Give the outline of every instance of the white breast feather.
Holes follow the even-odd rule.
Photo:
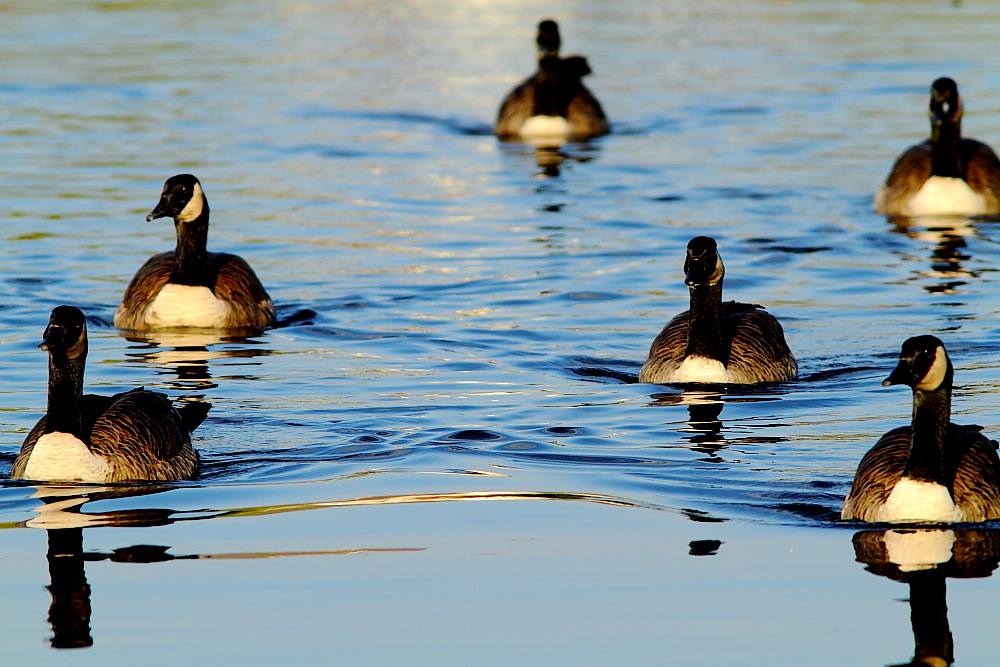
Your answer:
[[[940,484],[913,480],[904,476],[899,480],[878,512],[876,519],[882,522],[951,522],[960,521],[962,517],[947,488]]]
[[[698,356],[688,356],[680,365],[669,382],[723,383],[733,382],[732,375],[720,361],[711,358]]]
[[[208,287],[181,285],[169,283],[164,285],[155,299],[146,309],[144,319],[148,325],[156,327],[184,326],[193,327],[219,327],[223,326],[230,311],[229,305],[216,297]]]
[[[553,116],[539,115],[528,118],[522,126],[519,134],[526,139],[541,139],[564,138],[570,134],[570,127],[566,118],[559,116]]]
[[[42,436],[36,441],[24,472],[24,479],[43,481],[64,481],[103,482],[109,479],[111,471],[107,461],[102,457],[93,454],[85,444],[74,435],[61,432],[53,432]]]
[[[959,178],[932,176],[906,204],[903,213],[907,215],[981,215],[987,213],[986,202],[983,196],[973,191],[963,179]]]
[[[951,559],[956,534],[950,530],[919,530],[903,532],[891,530],[885,532],[884,541],[889,562],[897,565],[902,572],[909,572],[930,569]]]

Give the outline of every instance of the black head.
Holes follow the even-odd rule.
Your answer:
[[[902,345],[899,362],[888,378],[883,381],[883,386],[898,384],[904,384],[921,391],[933,391],[943,386],[950,387],[953,373],[952,365],[942,342],[935,337],[928,334],[907,339]]]
[[[55,307],[43,334],[43,339],[39,346],[41,350],[48,352],[54,357],[62,359],[71,359],[85,356],[87,352],[87,333],[85,316],[82,311],[75,307],[66,305]]]
[[[686,275],[684,283],[690,287],[716,285],[721,284],[724,274],[724,266],[718,254],[716,241],[712,237],[701,236],[692,238],[687,247],[687,252],[684,269]]]
[[[538,28],[538,34],[536,40],[540,56],[547,55],[557,55],[561,45],[561,41],[557,24],[554,20],[547,19],[540,22]]]
[[[205,198],[199,180],[191,174],[179,174],[168,179],[164,184],[160,200],[156,206],[146,217],[147,222],[162,217],[172,217],[178,222],[188,222],[196,219],[202,215],[205,207]]]
[[[958,123],[963,113],[962,104],[957,88],[957,84],[951,78],[943,77],[936,80],[932,85],[929,106],[929,114],[933,125],[939,125],[946,122]]]

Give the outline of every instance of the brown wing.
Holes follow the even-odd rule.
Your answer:
[[[933,157],[931,144],[929,140],[908,148],[896,161],[888,177],[875,196],[875,209],[877,213],[885,215],[904,215],[905,204],[924,184],[931,177]]]
[[[610,131],[610,126],[599,102],[581,82],[576,93],[570,100],[567,111],[567,120],[570,126],[572,136],[579,139],[590,138],[604,135]]]
[[[843,519],[852,519],[873,522],[877,521],[878,510],[884,503],[900,478],[908,456],[911,442],[911,426],[905,426],[888,431],[863,457],[856,472],[851,489],[844,503],[841,515]]]
[[[164,285],[168,282],[175,265],[175,251],[167,251],[153,256],[138,270],[127,287],[121,303],[115,313],[114,318],[114,325],[119,328],[129,330],[141,330],[147,328],[142,319],[146,309],[155,298]]]
[[[214,285],[208,285],[218,298],[229,303],[232,309],[228,326],[235,327],[260,327],[273,325],[275,320],[275,311],[272,301],[252,269],[240,256],[224,253],[210,253],[208,258],[209,270],[214,277]]]
[[[197,473],[198,456],[191,446],[189,433],[181,417],[164,394],[138,389],[112,396],[111,404],[95,421],[88,443],[92,452],[107,459],[112,469],[110,481],[189,479]]]
[[[955,504],[962,511],[966,521],[982,521],[1000,518],[1000,463],[995,444],[979,432],[979,427],[966,427],[950,424],[945,447],[946,473],[954,475],[952,494]]]
[[[729,342],[729,356],[725,363],[729,372],[742,377],[742,381],[748,383],[788,381],[797,378],[797,364],[785,340],[782,327],[776,318],[756,305],[729,302],[724,304],[721,322],[723,340]]]
[[[511,91],[502,102],[494,128],[494,133],[501,138],[511,138],[518,137],[521,129],[525,122],[532,116],[534,108],[534,92],[535,76],[533,75],[525,80]]]
[[[94,423],[100,416],[112,403],[112,397],[89,394],[84,394],[81,398],[80,405],[83,434],[88,434],[92,431]],[[45,415],[38,420],[26,437],[12,469],[11,478],[22,478],[34,446],[38,439],[43,435],[46,422]]]
[[[786,343],[780,323],[758,305],[735,302],[722,303],[720,323],[723,345],[730,353],[724,362],[728,370],[737,376],[737,381],[744,383],[779,382],[795,379],[797,375],[797,364]],[[685,359],[690,312],[684,311],[673,318],[653,341],[647,360],[640,371],[639,382],[654,382],[676,371]]]
[[[690,315],[690,311],[685,311],[673,317],[655,338],[651,345],[647,359],[639,372],[639,382],[658,382],[660,378],[666,377],[675,372],[685,358]]]
[[[971,189],[982,194],[985,198],[988,211],[992,213],[1000,213],[1000,160],[992,149],[984,143],[971,139],[962,139],[959,144],[959,150],[960,158],[965,170],[965,178]]]

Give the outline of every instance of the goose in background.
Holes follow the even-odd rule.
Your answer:
[[[689,242],[684,267],[690,294],[690,309],[674,317],[653,341],[647,358],[639,373],[639,382],[662,383],[724,383],[747,384],[794,380],[797,376],[797,364],[785,341],[781,324],[758,305],[733,302],[722,302],[724,266],[718,253],[716,240],[700,235]]]
[[[495,134],[502,139],[555,140],[584,140],[609,133],[609,124],[599,103],[582,82],[582,78],[592,72],[586,60],[583,56],[559,57],[561,41],[556,21],[548,19],[539,23],[537,36],[538,54],[538,71],[512,90],[502,102],[494,129]]]
[[[137,272],[128,286],[114,317],[114,325],[122,329],[136,331],[170,327],[194,327],[224,329],[271,326],[276,319],[273,303],[250,266],[240,257],[233,254],[208,252],[206,248],[209,218],[208,202],[198,179],[191,174],[180,174],[166,180],[159,203],[146,217],[147,221],[166,216],[173,217],[177,240],[176,249],[152,256]]]
[[[14,463],[10,477],[35,481],[108,483],[113,482],[190,479],[198,472],[199,457],[191,445],[190,434],[204,419],[211,405],[207,403],[187,403],[178,411],[164,394],[136,389],[109,397],[82,393],[88,343],[85,316],[78,308],[63,305],[53,309],[40,346],[49,356],[48,403],[46,413],[28,434]]]
[[[874,201],[875,212],[890,216],[949,215],[992,215],[1000,213],[1000,160],[991,148],[982,142],[961,137],[962,102],[955,82],[947,77],[938,79],[932,84],[929,108],[931,135],[929,139],[906,150],[896,161],[886,181],[877,191]]]
[[[902,345],[899,363],[882,385],[907,384],[913,391],[912,425],[894,429],[885,434],[861,460],[850,491],[843,505],[842,518],[874,522],[973,522],[1000,518],[1000,463],[994,443],[980,433],[982,427],[956,425],[950,421],[950,414],[953,367],[942,342],[934,336],[926,335],[907,339]]]

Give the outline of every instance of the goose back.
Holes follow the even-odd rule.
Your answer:
[[[746,384],[789,381],[797,378],[797,364],[785,340],[782,328],[777,319],[762,309],[760,305],[730,301],[723,303],[719,322],[723,349],[727,353],[724,359],[719,359],[729,376],[728,382]],[[673,318],[653,341],[646,361],[640,371],[639,382],[665,383],[687,381],[678,378],[678,373],[687,357],[687,352],[690,311],[684,311]]]
[[[109,397],[87,394],[82,396],[81,409],[83,440],[93,454],[107,461],[107,475],[101,479],[82,479],[78,481],[93,482],[162,481],[193,478],[198,472],[199,456],[191,445],[190,432],[202,422],[211,406],[206,403],[189,403],[178,411],[164,394],[143,389],[135,389]],[[23,478],[36,444],[45,432],[46,420],[44,415],[29,432],[15,461],[11,474],[11,478]]]
[[[1000,518],[1000,460],[997,455],[996,444],[983,435],[979,426],[948,423],[944,445],[944,462],[945,484],[950,490],[955,507],[961,515],[961,521],[976,522]],[[902,426],[887,432],[861,460],[849,493],[843,505],[842,518],[873,522],[879,521],[879,512],[900,480],[910,452],[912,437],[912,426]]]
[[[225,314],[216,328],[264,327],[272,325],[276,319],[273,303],[250,266],[239,256],[226,253],[207,253],[208,270],[206,287],[226,306]],[[175,251],[169,251],[152,256],[139,270],[131,280],[114,317],[114,325],[123,329],[137,331],[156,328],[159,320],[151,310],[158,295],[169,282],[176,265]]]
[[[962,100],[955,82],[946,76],[932,83],[929,107],[931,138],[904,151],[895,162],[884,184],[879,187],[874,200],[875,212],[891,216],[940,215],[983,215],[1000,213],[1000,160],[989,146],[976,140],[961,137]]]
[[[878,190],[875,197],[875,211],[883,215],[898,216],[963,214],[970,215],[986,215],[1000,212],[1000,160],[988,145],[972,139],[960,139],[959,154],[963,170],[964,178],[937,177],[937,182],[933,183],[933,146],[930,140],[908,148],[895,162],[886,181]],[[920,197],[926,187],[925,197]]]
[[[176,249],[153,256],[145,262],[130,282],[114,317],[115,326],[129,330],[146,330],[169,327],[243,328],[271,326],[276,318],[273,303],[250,266],[239,256],[226,253],[211,253],[206,248],[210,212],[207,199],[197,178],[190,174],[179,174],[166,180],[158,205],[147,215],[147,221],[166,216],[173,217],[177,240]]]
[[[539,65],[537,71],[512,90],[502,101],[494,127],[495,134],[504,139],[526,138],[561,135],[569,139],[583,140],[607,134],[610,127],[601,105],[583,83],[582,78],[592,72],[584,56],[570,56],[563,58],[558,55],[560,40],[555,22],[547,20],[540,23],[537,41],[539,48]],[[539,123],[529,122],[541,118]]]

